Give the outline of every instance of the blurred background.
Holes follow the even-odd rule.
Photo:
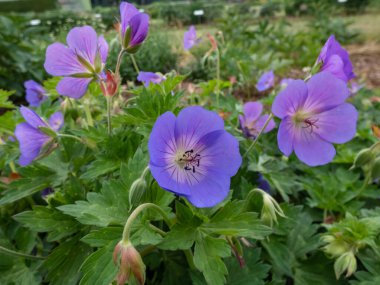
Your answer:
[[[209,34],[216,38],[221,52],[221,75],[223,80],[234,80],[234,94],[245,97],[255,95],[254,83],[262,72],[272,69],[279,77],[301,77],[307,68],[314,63],[320,49],[330,34],[334,34],[341,43],[349,50],[359,81],[365,82],[367,89],[380,86],[380,0],[271,0],[209,1],[163,1],[142,0],[132,1],[151,16],[151,28],[147,42],[136,56],[141,70],[165,73],[174,70],[188,75],[187,81],[196,83],[213,77],[215,65],[202,60],[210,47]],[[43,67],[46,47],[54,41],[65,41],[66,33],[75,26],[91,25],[100,33],[104,34],[110,46],[111,54],[107,63],[108,67],[114,67],[119,48],[116,40],[117,34],[115,27],[119,17],[118,6],[120,1],[108,0],[0,0],[0,89],[15,90],[14,101],[23,100],[24,94],[23,82],[30,79],[42,82],[49,78]],[[199,36],[203,37],[200,46],[190,52],[184,52],[182,45],[183,32],[191,25],[195,25]],[[137,75],[126,57],[126,63],[122,65],[122,74],[125,81],[134,81]]]

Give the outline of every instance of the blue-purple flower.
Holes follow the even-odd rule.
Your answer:
[[[94,80],[98,80],[104,77],[103,71],[108,54],[108,45],[103,36],[98,37],[94,29],[90,26],[74,27],[68,34],[66,39],[67,46],[61,43],[54,43],[47,48],[44,67],[48,73],[54,76],[64,76],[58,84],[56,89],[60,95],[66,96],[77,99],[81,98],[86,92],[90,82]]]
[[[162,75],[157,73],[140,71],[137,78],[138,81],[143,83],[145,87],[148,87],[150,83],[156,84],[160,84],[162,81],[166,80],[166,77]]]
[[[149,165],[153,176],[161,187],[186,198],[194,205],[198,207],[212,207],[225,199],[230,189],[230,180],[237,172],[242,162],[237,139],[224,130],[224,121],[215,113],[198,106],[192,106],[183,109],[177,116],[170,112],[166,112],[157,119],[150,136],[148,144],[150,159]]]
[[[275,78],[273,71],[272,70],[263,74],[256,85],[257,90],[260,92],[264,91],[272,87],[273,87]]]
[[[46,122],[36,113],[32,110],[25,107],[21,107],[20,111],[26,122],[17,125],[15,131],[15,135],[20,145],[20,149],[21,155],[19,159],[19,163],[21,166],[25,166],[29,164],[34,160],[38,158],[42,153],[43,148],[49,144],[54,139],[45,133],[41,128],[48,128],[53,132],[57,132],[63,125],[63,114],[59,112],[54,113],[50,118],[48,122]]]
[[[145,13],[141,13],[134,5],[127,2],[121,2],[120,7],[120,15],[121,25],[120,30],[123,48],[130,53],[134,53],[138,50],[141,45],[145,40],[148,34],[149,26],[149,16]]]
[[[334,35],[331,35],[325,44],[320,53],[318,59],[318,63],[322,63],[321,71],[327,71],[331,73],[337,77],[347,82],[355,77],[351,61],[350,61],[348,52],[342,48],[338,41],[336,40]]]
[[[250,138],[255,139],[264,126],[269,117],[270,116],[266,114],[261,116],[263,109],[263,105],[258,102],[249,102],[243,105],[243,115],[239,115],[240,128],[241,128],[245,136]],[[275,123],[273,119],[271,119],[262,133],[266,133],[270,131],[275,127]]]
[[[29,104],[30,106],[34,107],[38,107],[43,101],[47,99],[46,93],[47,95],[47,93],[43,86],[37,83],[37,82],[33,80],[29,80],[24,82],[24,86],[26,90],[26,100]]]
[[[344,81],[340,80],[328,72],[322,72],[315,75],[306,83],[301,80],[294,80],[282,91],[278,94],[273,103],[272,110],[273,114],[282,120],[278,132],[278,144],[281,151],[288,157],[294,151],[298,158],[303,162],[310,166],[322,165],[332,161],[336,153],[334,148],[333,143],[340,144],[347,142],[355,136],[358,114],[354,106],[345,102],[349,95],[349,91]]]
[[[193,46],[198,45],[201,40],[200,38],[197,38],[196,30],[194,26],[190,26],[189,30],[184,33],[183,44],[184,49],[187,50],[191,49]]]

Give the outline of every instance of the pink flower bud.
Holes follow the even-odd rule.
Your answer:
[[[111,96],[111,97],[115,95],[117,91],[119,84],[119,80],[117,76],[111,72],[109,71],[107,71],[106,75],[106,79],[104,83],[103,81],[100,85],[102,91],[105,96]]]

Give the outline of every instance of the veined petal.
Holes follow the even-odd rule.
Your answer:
[[[301,161],[310,166],[317,166],[326,164],[332,161],[336,153],[334,146],[331,143],[324,140],[315,132],[310,130],[309,128],[305,128],[299,127],[300,128],[295,128],[296,132],[295,133],[293,142],[294,150],[297,156]]]
[[[101,59],[103,64],[105,64],[108,56],[109,47],[108,44],[103,35],[100,35],[98,39],[98,46],[100,54]]]
[[[138,9],[132,4],[125,2],[121,2],[120,5],[120,10],[121,28],[123,38],[126,30],[126,29],[129,25],[129,23],[132,17],[140,13]]]
[[[245,104],[244,103],[243,110],[244,116],[246,120],[248,123],[254,121],[258,119],[261,114],[263,109],[263,105],[259,102],[249,102]]]
[[[290,116],[288,116],[283,119],[280,124],[277,136],[278,144],[280,150],[285,156],[289,156],[293,151],[293,143],[295,132],[295,127]]]
[[[258,131],[260,131],[264,126],[269,117],[269,115],[267,114],[264,115],[258,118],[255,124]],[[275,128],[275,123],[273,119],[271,119],[264,130],[263,133],[267,133],[271,131],[271,130]]]
[[[329,72],[340,79],[346,82],[348,81],[347,78],[347,77],[344,71],[344,64],[341,58],[337,55],[332,55],[323,65],[321,69],[322,71],[326,71]]]
[[[98,48],[98,39],[97,35],[95,31],[92,27],[88,26],[84,26],[82,27],[76,27],[70,30],[67,36],[66,40],[69,47],[74,53],[78,54],[84,58],[88,62],[94,66],[95,58]]]
[[[78,99],[84,96],[87,90],[89,84],[92,80],[92,78],[79,78],[68,77],[61,79],[56,88],[57,92],[61,95],[70,97],[76,99]]]
[[[315,75],[307,82],[308,92],[308,96],[306,101],[304,105],[305,110],[309,112],[315,113],[319,113],[333,108],[345,102],[345,101],[349,96],[349,91],[344,81],[338,79],[334,76],[328,72],[322,72]]]
[[[198,140],[208,133],[218,130],[224,130],[224,123],[223,119],[214,112],[206,110],[199,106],[191,106],[182,110],[178,115],[175,126],[175,135],[177,146],[186,150],[190,149]]]
[[[315,115],[312,120],[316,121],[317,129],[315,126],[314,130],[320,137],[329,142],[334,143],[344,143],[349,141],[355,136],[356,132],[356,125],[358,117],[358,113],[354,106],[347,103],[345,103],[335,108],[319,114]]]
[[[272,111],[274,115],[282,119],[287,116],[292,115],[300,109],[304,104],[306,100],[308,93],[307,86],[303,80],[294,80],[289,83],[287,87],[283,90],[275,97],[272,107]]]
[[[50,116],[49,121],[48,120],[49,125],[53,130],[58,131],[62,128],[64,121],[64,117],[62,113],[63,112],[56,112]]]
[[[77,57],[73,51],[64,45],[60,43],[55,43],[50,45],[49,45],[46,51],[46,56],[44,66],[46,71],[50,74],[54,76],[69,76],[75,74],[88,73],[88,71],[79,61]]]
[[[20,112],[23,117],[28,124],[32,127],[36,129],[37,129],[40,127],[48,127],[48,126],[36,112],[26,107],[22,106],[20,108]]]
[[[143,13],[136,14],[138,15],[133,16],[131,20],[130,19],[131,37],[129,44],[129,46],[135,46],[141,44],[146,38],[148,33],[149,27],[149,17],[147,14]]]
[[[15,133],[16,137],[19,142],[20,146],[21,157],[19,162],[21,166],[25,166],[31,163],[34,159],[38,157],[43,146],[50,138],[37,129],[34,128],[27,123],[21,123],[16,126]]]

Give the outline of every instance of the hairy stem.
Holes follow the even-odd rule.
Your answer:
[[[35,256],[27,254],[22,253],[8,249],[2,246],[0,246],[0,251],[1,251],[7,254],[14,256],[23,257],[23,258],[32,259],[42,260],[46,258],[45,257],[39,256]]]
[[[134,68],[137,73],[137,75],[140,71],[139,69],[136,61],[133,54],[130,54],[130,57],[132,61]]]
[[[106,98],[107,102],[107,121],[108,131],[108,135],[111,135],[112,130],[111,119],[111,114],[112,102],[112,98],[111,96],[107,96]]]
[[[123,49],[121,49],[118,55],[117,62],[115,69],[115,73],[120,79],[120,69],[122,58],[124,54],[125,50]]]

